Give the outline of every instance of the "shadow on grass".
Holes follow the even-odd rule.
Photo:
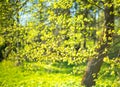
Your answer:
[[[38,72],[41,74],[44,73],[42,74],[47,73],[54,73],[52,74],[57,73],[66,74],[70,74],[73,70],[73,65],[69,65],[66,63],[61,63],[47,64],[42,63],[44,64],[40,64],[36,62],[37,63],[26,63],[23,65],[21,67],[23,71],[27,71]]]
[[[48,63],[47,64],[45,63],[31,62],[33,63],[29,62],[31,63],[28,62],[26,63],[22,66],[21,67],[24,73],[24,71],[27,71],[32,72],[36,73],[36,72],[40,74],[46,74],[44,73],[49,74],[69,74],[77,76],[81,76],[84,72],[85,71],[85,67],[86,63],[84,63],[77,65],[71,64],[67,65],[69,64],[66,62],[62,62]]]

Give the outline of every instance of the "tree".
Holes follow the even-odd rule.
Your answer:
[[[1,34],[0,36],[3,37],[4,41],[4,42],[0,47],[0,52],[1,58],[0,60],[2,60],[7,57],[8,57],[8,56],[12,49],[15,45],[15,43],[10,43],[13,42],[9,39],[12,38],[14,38],[12,37],[16,34],[15,33],[17,30],[16,31],[14,30],[13,29],[14,32],[11,33],[11,32],[11,28],[12,29],[14,25],[15,27],[17,22],[17,24],[21,23],[19,21],[19,12],[26,4],[28,0],[24,1],[26,2],[20,2],[19,0],[13,1],[15,0],[3,0],[0,4],[1,9],[0,10],[0,17],[1,15],[0,22],[0,34]],[[10,37],[9,34],[10,32],[11,34]]]
[[[99,72],[103,62],[104,57],[107,55],[106,50],[107,49],[109,48],[112,41],[113,34],[114,28],[114,5],[112,0],[108,0],[110,1],[106,1],[104,2],[104,6],[105,22],[105,30],[104,35],[105,33],[105,40],[103,37],[102,41],[102,45],[101,43],[98,48],[95,49],[95,50],[97,54],[93,56],[93,57],[88,63],[87,69],[82,81],[82,85],[83,84],[87,87],[92,87],[90,86],[95,85],[95,79],[97,79],[98,73]],[[106,4],[108,5],[105,5]]]

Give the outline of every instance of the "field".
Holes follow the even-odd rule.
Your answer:
[[[85,68],[84,64],[81,65],[81,68],[78,68],[82,71],[79,71],[79,74],[77,74],[73,71],[73,67],[75,66],[69,66],[65,64],[43,64],[36,62],[38,63],[24,63],[23,65],[17,66],[13,62],[9,61],[4,61],[0,63],[0,87],[83,87],[80,84],[80,83],[82,76],[83,71]],[[119,87],[120,83],[119,78],[117,76],[113,75],[110,74],[110,72],[106,72],[105,74],[105,69],[107,69],[106,64],[105,65],[104,63],[103,68],[100,73],[102,78],[100,78],[97,80],[97,84],[96,87]],[[119,81],[116,81],[117,80]]]

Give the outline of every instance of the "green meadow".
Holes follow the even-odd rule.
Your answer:
[[[81,85],[81,81],[82,75],[84,71],[83,70],[85,67],[83,63],[81,66],[80,68],[79,66],[79,73],[75,73],[73,70],[73,67],[75,66],[66,66],[66,64],[43,64],[36,62],[38,63],[25,63],[25,64],[20,66],[16,66],[14,62],[8,61],[4,61],[0,63],[0,87],[84,87],[82,86]],[[98,78],[97,83],[95,87],[119,87],[120,83],[119,78],[118,76],[112,75],[112,73],[108,71],[106,73],[107,67],[105,67],[109,65],[105,64],[104,63],[103,68],[100,73],[101,74],[99,80]]]

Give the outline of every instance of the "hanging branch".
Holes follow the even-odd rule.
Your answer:
[[[103,11],[106,10],[95,3],[97,1],[93,1],[91,2],[88,0],[88,3],[93,5],[103,10]],[[101,2],[102,2],[102,1],[101,0]],[[104,3],[103,2],[103,4],[104,4]]]
[[[22,4],[20,7],[16,9],[15,13],[12,14],[15,15],[26,5],[26,3],[30,0],[27,0],[23,3]],[[17,1],[16,4],[18,3]]]

